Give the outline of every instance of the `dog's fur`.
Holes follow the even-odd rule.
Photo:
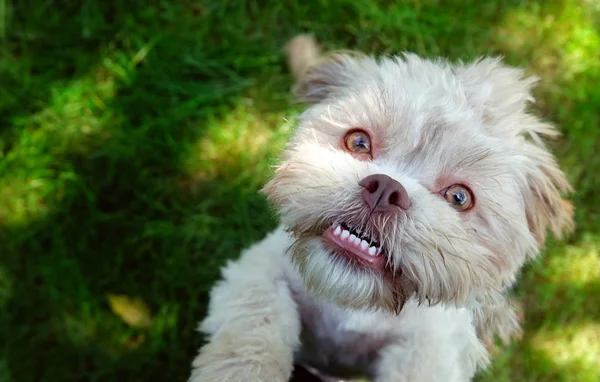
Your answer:
[[[483,58],[468,64],[424,59],[408,53],[379,59],[353,52],[322,54],[310,36],[299,36],[286,45],[290,68],[296,79],[295,93],[307,107],[273,177],[263,190],[281,215],[281,227],[223,268],[223,279],[212,290],[208,315],[200,328],[210,338],[193,363],[192,382],[245,381],[283,382],[290,379],[294,363],[303,363],[335,377],[365,375],[375,381],[468,381],[489,362],[486,345],[497,335],[506,341],[519,332],[518,318],[506,295],[525,261],[539,254],[548,229],[558,236],[572,227],[572,207],[561,195],[571,190],[553,155],[546,149],[541,138],[557,136],[556,129],[526,111],[535,80],[493,58]],[[387,273],[379,272],[331,253],[324,245],[320,236],[332,223],[346,222],[378,240],[386,250]],[[410,198],[411,208],[396,214],[373,215],[361,198],[360,180],[372,174],[385,174],[402,183]],[[373,158],[355,156],[342,148],[344,135],[351,128],[362,128],[372,136]],[[459,213],[439,193],[452,184],[466,184],[475,194],[475,208]]]

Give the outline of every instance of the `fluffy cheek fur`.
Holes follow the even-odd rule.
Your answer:
[[[422,302],[430,303],[447,302],[462,303],[477,291],[498,288],[499,266],[491,250],[473,241],[461,215],[452,209],[440,198],[409,177],[396,172],[394,167],[383,163],[360,161],[337,149],[315,145],[305,142],[291,146],[286,153],[286,159],[264,190],[272,203],[279,209],[283,224],[292,231],[297,240],[291,249],[294,261],[298,265],[307,287],[313,293],[342,305],[354,308],[380,308],[397,311],[409,297],[415,296]],[[376,236],[387,251],[389,274],[352,265],[326,250],[319,236],[331,222],[348,222]],[[391,216],[369,216],[360,197],[359,181],[370,174],[383,173],[401,181],[413,201],[410,210]]]

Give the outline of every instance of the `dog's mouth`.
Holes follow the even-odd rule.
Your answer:
[[[351,260],[373,268],[379,270],[383,271],[386,266],[387,261],[387,257],[384,250],[378,242],[372,238],[345,223],[334,223],[329,226],[321,236],[325,246],[333,251],[337,254],[342,255]]]

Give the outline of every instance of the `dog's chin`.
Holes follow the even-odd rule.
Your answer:
[[[342,239],[340,234],[336,235],[334,229],[328,228],[322,235],[305,236],[297,240],[292,248],[293,260],[298,266],[306,287],[309,292],[325,300],[346,308],[357,310],[382,310],[398,314],[406,301],[410,298],[414,291],[413,283],[409,282],[402,274],[400,270],[395,272],[388,266],[386,253],[374,253],[370,246],[361,248],[360,244],[354,245],[348,242],[348,237]]]

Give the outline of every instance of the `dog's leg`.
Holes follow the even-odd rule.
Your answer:
[[[488,356],[484,346],[477,337],[474,328],[469,323],[469,319],[466,314],[450,314],[440,310],[438,314],[423,316],[416,316],[408,323],[397,341],[382,349],[375,370],[375,382],[466,382],[471,381],[476,371],[488,363]]]
[[[209,342],[201,348],[199,354],[193,363],[193,371],[189,382],[283,382],[289,380],[293,367],[293,354],[299,342],[300,322],[297,307],[293,299],[284,274],[286,265],[283,253],[286,249],[287,237],[282,231],[277,231],[258,244],[244,252],[238,261],[228,264],[223,270],[223,279],[211,292],[208,317],[201,324],[200,330],[209,335]]]

